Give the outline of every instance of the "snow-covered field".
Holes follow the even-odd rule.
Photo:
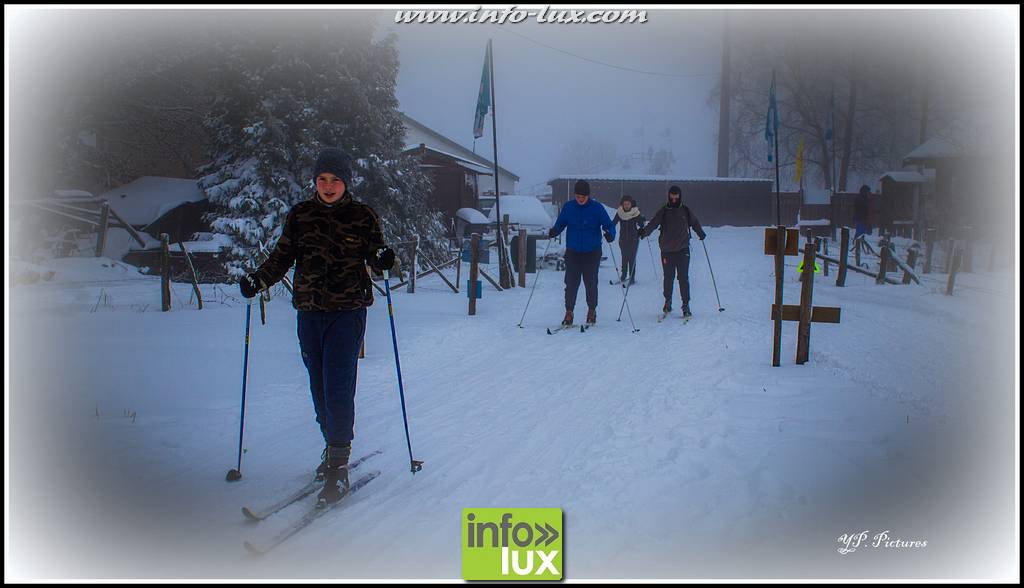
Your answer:
[[[223,478],[236,459],[245,311],[234,287],[203,285],[206,309],[196,310],[188,284],[174,284],[175,309],[160,313],[159,280],[107,259],[53,259],[54,278],[10,291],[9,453],[11,578],[216,578],[221,577],[460,578],[460,512],[467,507],[561,507],[564,511],[566,579],[743,577],[1012,578],[1013,488],[1013,276],[1009,269],[960,275],[955,296],[944,296],[945,274],[931,274],[923,286],[878,286],[869,278],[850,272],[845,289],[818,275],[814,302],[842,308],[842,324],[812,326],[810,364],[794,365],[796,323],[785,323],[782,367],[771,368],[773,262],[762,254],[763,228],[709,228],[706,242],[725,311],[719,313],[704,251],[697,243],[691,263],[694,320],[684,326],[677,316],[656,324],[662,286],[647,245],[642,242],[628,305],[639,332],[632,334],[627,314],[616,321],[622,297],[609,259],[602,263],[598,325],[589,332],[544,333],[562,316],[562,273],[543,269],[522,329],[517,329],[530,289],[497,292],[485,283],[477,316],[468,317],[466,294],[453,294],[435,275],[420,280],[416,294],[393,294],[414,455],[426,464],[414,477],[409,471],[386,307],[381,297],[370,311],[365,358],[360,364],[354,456],[382,448],[371,465],[384,473],[340,511],[332,512],[261,560],[243,550],[244,539],[266,538],[303,512],[298,506],[260,524],[246,523],[239,508],[267,504],[307,480],[322,451],[295,333],[295,315],[286,296],[272,299],[265,327],[253,307],[242,482],[227,484]],[[865,530],[928,543],[926,548],[863,549],[840,556],[838,536]],[[798,303],[797,258],[787,258],[786,303]],[[576,316],[586,314],[582,287]]]

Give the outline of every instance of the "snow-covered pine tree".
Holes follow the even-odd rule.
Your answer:
[[[353,181],[349,188],[355,198],[372,206],[382,218],[385,237],[390,243],[419,235],[422,248],[436,260],[443,246],[443,217],[427,205],[430,183],[412,158],[403,154],[404,132],[395,95],[398,61],[394,34],[374,42],[372,20],[347,25],[342,35],[337,24],[312,26],[301,35],[274,35],[265,31],[237,31],[221,57],[218,98],[206,124],[212,138],[212,163],[203,170],[200,184],[216,208],[209,218],[215,231],[228,235],[233,243],[226,269],[231,276],[240,277],[252,269],[251,260],[260,241],[272,246],[279,236],[288,211],[293,205],[314,195],[312,172],[317,152],[325,146],[338,146],[353,156]]]

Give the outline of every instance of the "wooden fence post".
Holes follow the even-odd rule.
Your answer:
[[[527,253],[527,232],[525,228],[520,228],[518,237],[519,281],[519,287],[526,288],[526,275]]]
[[[839,287],[844,287],[847,273],[849,242],[849,228],[844,226],[841,231],[841,243],[840,262],[837,275],[836,285]]]
[[[800,314],[798,331],[796,364],[805,364],[809,359],[809,338],[813,304],[812,303],[815,256],[815,245],[808,241],[805,245],[803,265],[804,269],[800,278],[802,282],[800,304]],[[782,308],[780,304],[780,317]]]
[[[953,295],[956,274],[959,269],[961,261],[961,251],[958,247],[954,253],[948,277],[946,295]]]
[[[890,261],[889,259],[891,252],[887,244],[883,244],[880,248],[879,254],[880,256],[879,270],[876,279],[876,284],[884,284],[885,282],[886,275]]]
[[[410,244],[411,273],[406,291],[411,294],[415,293],[418,266],[417,262],[418,253],[419,237],[417,234]]]
[[[473,233],[471,239],[471,252],[470,271],[468,288],[469,306],[468,313],[470,317],[476,315],[476,305],[477,283],[479,276],[479,249],[480,234]]]
[[[101,206],[100,211],[99,223],[95,256],[100,257],[102,256],[106,241],[109,222],[109,211],[110,209],[108,201],[104,201]]]
[[[956,247],[956,243],[954,239],[951,238],[947,240],[946,255],[946,272],[947,274],[952,272],[953,265],[955,254]]]
[[[861,266],[861,252],[863,240],[864,236],[862,235],[854,240],[855,265],[859,267]]]
[[[925,274],[930,274],[931,272],[935,241],[935,233],[936,231],[933,227],[925,230],[925,256],[923,272]]]
[[[203,310],[203,303],[201,291],[199,287],[198,276],[190,254],[182,241],[178,241],[179,247],[184,255],[189,267],[191,271],[193,289],[198,301],[198,309]]]
[[[461,268],[463,263],[462,256],[462,246],[460,242],[460,247],[458,253],[458,260],[456,263],[456,292],[459,293],[461,286]]]
[[[973,245],[974,235],[972,226],[965,226],[965,245],[963,249],[961,264],[963,272],[973,273]]]
[[[787,235],[786,226],[777,224],[776,242],[775,263],[775,304],[779,311],[774,324],[773,343],[773,367],[779,367],[781,364],[781,334],[782,328],[783,284],[784,265]]]
[[[170,288],[171,274],[169,244],[169,235],[166,233],[161,233],[160,237],[161,245],[161,289],[162,311],[166,312],[171,310],[171,293]]]
[[[915,269],[915,266],[918,254],[918,250],[915,248],[911,248],[908,253],[907,262],[908,267],[912,270]],[[910,284],[911,280],[911,275],[908,271],[904,271],[902,284]]]

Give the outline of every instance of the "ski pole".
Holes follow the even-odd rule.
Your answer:
[[[249,299],[246,304],[246,319],[243,368],[243,376],[241,405],[239,439],[238,453],[236,469],[229,470],[226,477],[226,481],[231,482],[240,480],[242,476],[240,472],[243,448],[244,419],[246,398],[247,364],[249,346],[252,300],[254,299]]]
[[[628,293],[628,285],[623,290],[624,295],[623,298],[623,304],[626,308],[629,319],[634,333],[638,331],[633,321],[626,297]],[[617,261],[615,257],[612,245],[609,242],[609,249],[611,257],[613,261],[613,266],[618,274],[619,271]]]
[[[534,283],[531,289],[530,296],[528,297],[528,301],[518,326],[519,328],[523,328],[522,324],[531,301],[532,301],[532,297],[539,280],[540,268],[538,265],[535,277]],[[549,249],[553,240],[549,238],[548,242],[541,259],[545,259]],[[520,263],[526,263],[522,259]]]
[[[725,310],[722,306],[720,300],[714,276],[706,246],[702,238],[701,242],[704,248],[710,271],[716,295],[716,299],[718,302],[719,309],[718,307],[719,313]]]
[[[401,372],[399,355],[396,336],[392,303],[389,284],[389,271],[385,270],[383,273],[384,277],[384,287],[387,299],[390,324],[395,360],[396,370],[398,379],[404,426],[411,466],[411,472],[414,474],[422,469],[423,461],[413,460],[409,431],[403,384]]]
[[[654,259],[653,253],[653,249],[650,242],[649,237],[647,241],[648,245],[649,251],[652,262],[652,266],[655,270],[655,275],[658,275],[659,273],[657,266]]]

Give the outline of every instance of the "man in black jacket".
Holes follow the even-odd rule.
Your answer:
[[[620,201],[620,205],[613,220],[613,224],[619,224],[621,229],[619,233],[618,239],[622,260],[620,282],[625,284],[628,277],[630,284],[635,284],[636,261],[639,239],[639,230],[644,226],[645,220],[636,204],[635,200],[630,195],[624,195]]]
[[[664,277],[663,291],[665,300],[663,311],[667,315],[671,310],[671,303],[673,288],[673,281],[678,275],[683,316],[687,317],[691,316],[689,305],[690,296],[688,279],[690,230],[691,226],[700,239],[704,240],[706,235],[694,213],[686,206],[682,204],[681,189],[677,186],[672,186],[668,193],[668,202],[654,216],[651,220],[640,232],[640,239],[646,238],[660,225],[661,231],[659,239]]]
[[[292,207],[285,221],[283,232],[269,258],[254,272],[241,279],[240,290],[248,299],[282,279],[290,268],[295,264],[293,305],[297,310],[298,336],[302,358],[308,372],[316,418],[326,445],[317,475],[323,475],[325,483],[317,502],[322,505],[338,501],[348,489],[347,467],[354,435],[354,404],[358,356],[365,331],[367,308],[374,302],[367,264],[378,271],[396,271],[397,261],[394,252],[385,244],[379,218],[372,208],[354,200],[347,187],[351,182],[350,160],[340,149],[328,148],[321,151],[316,161],[314,172],[316,195]]]

